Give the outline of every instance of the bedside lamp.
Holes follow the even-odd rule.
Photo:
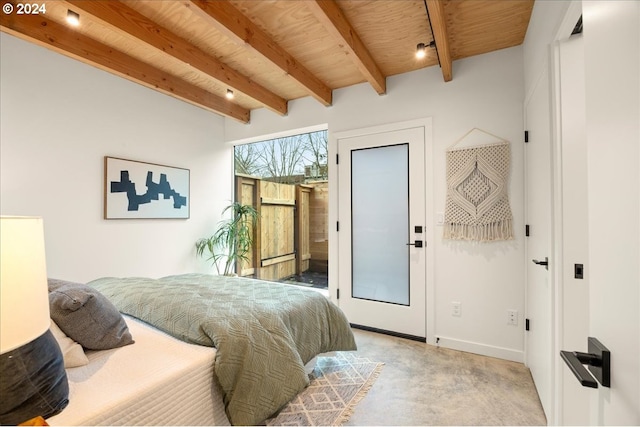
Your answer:
[[[33,217],[15,217],[1,216],[0,221],[0,394],[2,398],[0,405],[0,424],[17,424],[37,416],[48,417],[60,412],[68,404],[68,385],[60,348],[49,330],[50,322],[43,226],[42,219]]]
[[[0,217],[1,252],[0,281],[0,354],[13,350],[37,338],[48,330],[50,325],[49,306],[43,228],[42,219],[25,217]]]

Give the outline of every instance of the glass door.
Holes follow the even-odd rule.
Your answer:
[[[426,337],[425,313],[426,257],[424,237],[425,215],[425,187],[424,128],[411,128],[402,130],[338,139],[339,163],[338,167],[339,185],[339,275],[341,295],[338,302],[352,324],[378,330],[422,339]]]

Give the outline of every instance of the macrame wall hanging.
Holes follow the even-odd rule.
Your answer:
[[[474,128],[449,148],[446,153],[447,183],[447,192],[445,212],[444,239],[467,240],[484,242],[513,239],[513,219],[508,197],[508,181],[510,166],[510,142],[482,130]],[[493,142],[486,142],[489,138]]]

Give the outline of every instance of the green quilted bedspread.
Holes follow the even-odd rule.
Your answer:
[[[347,351],[356,349],[354,338],[347,320],[341,310],[319,293],[299,287],[242,278],[196,274],[185,274],[158,279],[138,278],[103,278],[87,283],[100,291],[122,312],[140,319],[177,338],[190,343],[216,347],[215,372],[224,393],[224,401],[228,417],[233,425],[254,425],[262,422],[273,414],[306,387],[309,381],[303,366],[319,353],[331,351]]]

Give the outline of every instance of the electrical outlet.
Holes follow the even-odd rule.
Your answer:
[[[452,316],[459,317],[461,317],[461,302],[453,301],[452,302]]]
[[[507,311],[507,324],[517,326],[518,324],[518,311],[516,310],[510,309],[508,310]]]

